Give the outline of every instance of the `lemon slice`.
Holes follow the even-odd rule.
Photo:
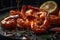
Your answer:
[[[53,13],[57,8],[57,6],[56,2],[52,1],[48,1],[44,3],[40,6],[40,9],[43,9],[49,12],[49,13]]]

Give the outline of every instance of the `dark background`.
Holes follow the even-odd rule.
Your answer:
[[[47,1],[50,1],[48,0],[18,0],[21,2],[19,3],[21,7],[21,5],[30,5],[39,7],[41,4]],[[16,6],[17,4],[16,0],[0,0],[0,9],[8,7]],[[52,0],[55,1],[57,3],[59,8],[60,8],[60,5],[59,0]]]

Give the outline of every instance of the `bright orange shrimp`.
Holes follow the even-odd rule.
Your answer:
[[[24,7],[23,5],[20,13],[20,15],[23,19],[27,16],[25,14],[26,10],[26,6],[24,4]]]
[[[42,25],[38,25],[37,22],[32,21],[31,24],[31,29],[34,31],[32,32],[39,33],[43,33],[48,29],[50,25],[49,16],[46,16],[46,17]]]
[[[28,8],[34,11],[33,14],[34,16],[39,18],[43,20],[44,20],[46,15],[47,11],[36,7],[28,6]]]
[[[19,15],[20,11],[15,10],[11,10],[10,13],[10,15]]]
[[[59,24],[60,26],[60,17],[54,15],[50,15],[50,19],[51,25],[53,22],[56,26],[57,25]]]
[[[5,19],[1,21],[1,26],[4,28],[10,29],[11,28],[15,28],[16,26],[16,19],[12,19],[9,17],[5,18]]]
[[[26,19],[18,18],[17,21],[17,26],[20,28],[31,28],[31,21],[32,21],[36,18],[32,16],[27,16]],[[31,17],[32,17],[32,18],[31,19]]]

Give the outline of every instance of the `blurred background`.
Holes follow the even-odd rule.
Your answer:
[[[40,7],[41,4],[47,1],[50,1],[48,0],[19,0],[19,3],[20,6],[25,5],[30,5]],[[17,2],[18,0],[0,0],[0,9],[8,7],[17,6]],[[60,7],[60,5],[59,0],[53,0],[51,1],[55,1],[58,5],[59,9]]]

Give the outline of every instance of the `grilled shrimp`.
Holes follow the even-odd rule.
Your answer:
[[[9,17],[6,18],[1,21],[1,25],[3,28],[7,28],[7,29],[11,28],[15,28],[16,26],[16,19],[12,19]]]
[[[33,21],[31,23],[31,28],[33,32],[38,33],[43,33],[48,29],[50,25],[49,16],[47,15],[42,25],[38,25],[38,23]]]

